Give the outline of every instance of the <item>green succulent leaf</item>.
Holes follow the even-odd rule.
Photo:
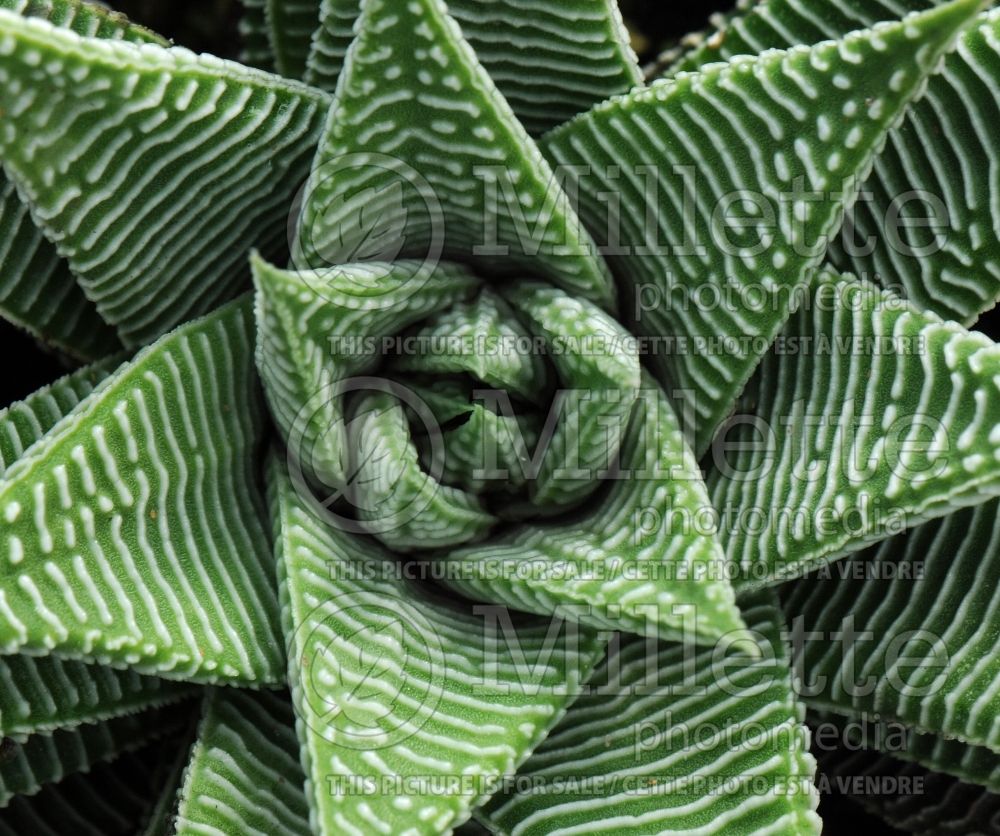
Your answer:
[[[238,27],[241,38],[240,62],[270,72],[275,72],[274,57],[270,42],[266,9],[267,0],[240,0],[242,11]]]
[[[885,138],[958,34],[982,5],[976,0],[960,0],[919,15],[846,36],[840,41],[735,59],[609,101],[544,137],[541,148],[554,165],[577,167],[581,216],[592,231],[613,229],[615,240],[607,241],[610,262],[625,279],[623,306],[638,333],[667,342],[652,358],[661,381],[692,410],[695,453],[702,454],[769,345],[784,324],[825,250]],[[621,205],[609,215],[608,191]]]
[[[813,730],[814,738],[821,746],[824,736],[833,731],[844,748],[866,748],[890,755],[894,758],[918,764],[932,771],[951,775],[966,783],[977,784],[993,792],[1000,790],[1000,755],[987,747],[970,745],[958,740],[921,732],[895,721],[886,721],[877,716],[863,712],[849,715],[820,710],[811,712],[808,721]]]
[[[236,295],[248,280],[245,253],[252,244],[275,250],[284,233],[284,215],[306,174],[329,99],[322,92],[207,56],[196,56],[185,50],[86,38],[43,22],[0,11],[0,108],[5,114],[0,137],[0,156],[42,228],[66,258],[85,292],[128,347],[141,345]]]
[[[808,701],[817,707],[855,715],[863,713],[906,724],[917,731],[936,734],[1000,752],[1000,734],[995,719],[1000,703],[996,690],[1000,661],[996,648],[1000,627],[994,602],[1000,571],[999,503],[995,500],[925,524],[887,541],[843,566],[843,573],[835,566],[785,590],[784,612],[792,630],[802,637],[797,664],[809,692]]]
[[[0,736],[19,740],[32,734],[110,718],[179,699],[192,693],[191,687],[137,674],[129,670],[122,671],[49,656],[38,657],[14,655],[0,657]],[[5,469],[48,432],[121,363],[112,358],[79,370],[0,412],[0,478]]]
[[[49,653],[183,679],[224,680],[260,685],[280,680],[283,663],[277,632],[277,600],[252,461],[262,428],[261,404],[252,374],[252,315],[246,299],[172,332],[104,381],[5,473],[0,484],[0,505],[4,520],[0,574],[0,640],[5,652]]]
[[[289,78],[302,79],[305,75],[313,37],[320,23],[319,0],[263,0],[267,36],[274,67],[277,72]]]
[[[160,770],[149,763],[151,759],[145,751],[119,753],[112,762],[93,763],[86,773],[78,772],[63,776],[57,783],[46,784],[35,794],[28,796],[16,796],[0,812],[0,836],[65,836],[66,832],[78,836],[108,836],[112,834],[134,833],[148,813],[150,796],[155,792]]]
[[[725,570],[725,558],[712,518],[700,520],[700,512],[710,505],[699,468],[682,434],[674,411],[658,385],[646,374],[618,456],[621,478],[611,478],[590,505],[553,521],[532,521],[498,533],[486,542],[453,551],[439,559],[448,566],[441,582],[476,600],[498,601],[520,610],[542,614],[560,612],[596,627],[689,641],[711,641],[744,627]]]
[[[205,697],[197,736],[185,774],[173,832],[180,836],[209,833],[272,836],[299,836],[309,833],[309,812],[303,788],[304,777],[299,761],[299,744],[295,733],[292,707],[286,695],[272,692],[251,692],[229,688],[209,690]]]
[[[917,764],[901,762],[891,757],[863,749],[854,751],[839,750],[819,756],[819,761],[824,783],[835,790],[839,790],[888,824],[905,832],[926,836],[969,836],[976,833],[991,836],[997,832],[996,824],[1000,811],[1000,796],[975,785],[965,783],[951,776],[933,772]],[[867,786],[895,786],[901,789],[896,793],[869,793],[855,789],[859,784],[863,788]],[[920,792],[904,791],[915,786],[920,786]]]
[[[284,439],[308,477],[330,487],[344,486],[350,472],[343,402],[344,388],[351,378],[376,370],[381,358],[381,341],[428,317],[433,312],[464,300],[473,294],[477,282],[459,267],[443,266],[428,272],[421,263],[402,261],[391,264],[347,264],[328,271],[293,272],[278,269],[255,257],[251,265],[256,287],[257,365],[272,415]]]
[[[537,136],[611,96],[623,93],[641,82],[641,75],[616,3],[610,0],[453,0],[446,6],[480,61],[529,134]],[[312,7],[319,5],[320,27],[313,36],[305,79],[312,84],[333,90],[342,72],[352,40],[360,5],[359,0],[313,0]]]
[[[892,132],[861,191],[865,196],[852,211],[851,229],[831,242],[830,260],[839,268],[883,283],[904,293],[917,307],[969,324],[1000,301],[1000,233],[996,219],[998,181],[991,173],[997,164],[991,127],[1000,117],[1000,108],[992,89],[1000,79],[1000,10],[984,11],[960,38],[956,50],[948,55],[940,73],[930,77],[925,95],[909,109],[902,124]],[[858,3],[824,0],[806,5],[797,0],[766,0],[732,21],[724,31],[687,56],[675,69],[691,70],[707,61],[727,60],[734,55],[839,37],[852,29],[938,5],[932,0],[868,0]]]
[[[482,814],[488,824],[511,836],[577,832],[629,834],[698,832],[819,834],[821,825],[815,809],[818,798],[812,783],[816,764],[808,753],[808,734],[801,724],[802,709],[795,701],[786,651],[780,637],[781,618],[772,593],[756,593],[744,609],[747,624],[761,651],[757,658],[745,655],[721,680],[719,651],[622,636],[620,646],[594,671],[586,691],[518,773],[529,789],[495,797]]]
[[[0,316],[27,330],[45,342],[81,359],[94,359],[115,351],[120,345],[113,329],[101,318],[93,304],[88,301],[68,267],[32,220],[27,206],[20,198],[13,183],[0,171],[0,251]],[[84,36],[140,43],[165,43],[159,36],[101,7],[69,0],[0,0],[0,9],[25,16],[41,18]]]
[[[6,807],[15,796],[36,794],[47,784],[60,781],[64,776],[87,771],[96,763],[113,759],[122,753],[136,749],[152,740],[175,731],[183,723],[183,714],[169,708],[141,714],[120,717],[100,723],[83,725],[70,729],[61,729],[49,734],[32,735],[24,743],[13,743],[0,766],[0,807]]]
[[[718,455],[707,479],[713,503],[722,520],[721,533],[728,558],[739,571],[738,590],[791,578],[921,522],[1000,494],[1000,468],[995,427],[1000,420],[1000,348],[986,337],[922,312],[871,284],[825,272],[817,280],[811,300],[794,315],[746,393],[732,425],[719,437]]]
[[[479,61],[441,0],[415,0],[411,3],[367,1],[358,22],[358,37],[351,49],[313,169],[303,207],[293,260],[300,270],[361,261],[391,261],[401,257],[419,259],[432,266],[441,256],[463,262],[474,261],[478,273],[539,277],[607,308],[615,304],[612,280],[555,176]]]
[[[273,459],[269,468],[271,501],[275,522],[284,627],[289,640],[289,676],[307,776],[307,792],[318,832],[447,832],[468,818],[473,808],[491,795],[499,778],[512,774],[566,710],[604,646],[595,635],[573,627],[507,615],[505,608],[475,612],[471,605],[436,595],[431,587],[407,580],[398,563],[375,543],[328,524]],[[403,784],[389,792],[371,797],[358,789],[396,776]],[[434,780],[462,782],[455,792],[440,793]]]

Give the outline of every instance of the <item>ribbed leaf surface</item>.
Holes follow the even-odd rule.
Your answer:
[[[614,289],[611,278],[545,160],[512,112],[440,0],[374,0],[366,3],[358,23],[359,33],[349,57],[312,174],[299,229],[294,263],[301,269],[364,261],[390,261],[400,257],[416,258],[432,264],[440,255],[460,261],[475,261],[477,272],[539,277],[606,307],[613,305]]]
[[[299,761],[299,747],[294,728],[294,714],[287,696],[270,692],[251,692],[228,688],[210,691],[204,700],[202,720],[186,771],[174,831],[179,836],[210,833],[270,836],[307,836],[309,832],[309,813],[303,788],[304,778]]]
[[[820,767],[826,783],[854,799],[862,806],[894,827],[919,836],[997,836],[1000,832],[1000,796],[975,785],[964,783],[950,776],[932,772],[916,764],[901,762],[893,758],[865,750],[853,752],[841,751],[820,756]],[[869,786],[877,788],[887,786],[906,787],[898,792],[870,792]],[[919,793],[912,789],[919,785]]]
[[[1000,9],[983,13],[959,41],[940,72],[930,79],[925,97],[910,108],[902,125],[893,131],[861,191],[868,194],[854,209],[849,236],[834,238],[831,256],[834,265],[902,290],[916,306],[968,324],[1000,300],[1000,223],[996,220],[1000,194],[993,126],[1000,118],[995,88],[1000,78]],[[930,0],[865,0],[851,3],[835,0],[808,3],[797,0],[766,0],[729,22],[725,29],[684,58],[674,70],[693,70],[705,62],[841,36],[851,30],[940,4]]]
[[[87,300],[65,262],[32,221],[29,211],[4,173],[0,173],[0,315],[31,332],[45,342],[83,359],[94,359],[114,351],[119,344],[113,329],[103,321],[93,304]],[[158,36],[101,7],[72,0],[0,0],[0,8],[25,16],[46,19],[54,25],[70,29],[83,36],[121,40],[137,43],[166,43]]]
[[[173,677],[261,684],[279,681],[283,662],[277,631],[277,604],[267,539],[262,524],[252,459],[261,433],[261,408],[253,376],[251,311],[247,299],[179,329],[136,357],[105,381],[8,470],[0,484],[0,505],[4,520],[0,574],[0,642],[6,652],[46,652]]]
[[[290,678],[307,772],[307,789],[316,833],[381,832],[443,833],[467,819],[473,807],[495,792],[497,778],[511,774],[559,719],[601,651],[602,643],[593,634],[576,632],[570,626],[517,618],[505,626],[500,612],[499,629],[491,628],[489,616],[473,614],[472,605],[436,596],[428,584],[403,579],[399,565],[373,542],[332,527],[315,515],[274,461],[270,470],[286,636],[290,636]],[[398,779],[405,782],[373,796],[359,788]],[[452,782],[453,791],[441,793],[441,782]]]
[[[786,653],[779,635],[780,615],[770,594],[757,594],[745,607],[745,618],[764,654],[756,662],[744,657],[720,680],[718,654],[708,649],[692,652],[690,647],[622,637],[620,649],[599,666],[588,684],[592,690],[577,700],[557,727],[517,774],[527,789],[495,798],[484,811],[489,823],[507,834],[602,833],[629,834],[709,832],[731,834],[788,833],[819,834],[821,824],[814,810],[818,799],[812,784],[815,765],[807,750],[807,737],[793,693]]]
[[[242,43],[240,58],[241,63],[268,71],[274,72],[274,58],[270,44],[266,14],[266,0],[240,0],[243,12],[238,25]]]
[[[247,278],[245,252],[255,243],[273,248],[284,232],[285,216],[293,195],[304,179],[329,99],[321,92],[227,62],[182,50],[83,38],[43,22],[0,11],[0,108],[6,114],[0,134],[0,154],[48,237],[54,241],[104,318],[115,326],[125,345],[140,345],[235,295]]]
[[[826,237],[838,230],[846,203],[855,196],[856,178],[865,177],[890,127],[897,122],[959,30],[981,6],[976,0],[960,0],[921,15],[847,36],[841,41],[742,58],[658,84],[606,103],[546,136],[541,147],[553,164],[585,167],[579,178],[581,215],[592,232],[614,230],[610,259],[625,281],[625,307],[639,332],[665,342],[654,357],[662,381],[677,388],[694,414],[695,453],[701,454],[794,305],[794,300],[825,253]],[[609,213],[608,191],[620,206]]]
[[[737,452],[721,452],[707,482],[714,506],[723,518],[722,534],[728,558],[740,568],[737,587],[758,586],[794,576],[916,524],[1000,494],[1000,466],[996,426],[1000,420],[1000,348],[984,336],[917,310],[873,285],[823,273],[808,303],[794,315],[737,408],[737,423],[723,438]]]
[[[867,748],[890,755],[896,759],[916,763],[932,771],[950,775],[966,783],[977,784],[995,793],[1000,789],[1000,755],[987,747],[971,745],[935,734],[919,732],[896,721],[887,721],[866,713],[837,713],[821,710],[809,713],[808,722],[815,729],[817,743],[821,736],[835,730],[842,741],[853,748]]]
[[[623,477],[611,479],[586,507],[554,521],[532,521],[495,534],[489,541],[453,551],[443,558],[448,571],[441,581],[476,600],[499,601],[520,610],[544,614],[561,610],[587,624],[614,630],[626,630],[667,638],[709,641],[743,627],[725,571],[723,549],[710,521],[704,528],[696,521],[709,503],[697,464],[681,432],[671,406],[657,384],[647,375],[623,442],[619,459]]]
[[[485,69],[529,133],[536,136],[611,96],[623,93],[642,81],[616,1],[610,0],[454,0],[447,5]],[[322,0],[319,5],[322,22],[313,39],[306,81],[333,91],[354,36],[353,27],[359,13],[359,0]]]
[[[844,579],[836,567],[785,588],[784,612],[791,626],[819,635],[802,643],[801,671],[807,685],[812,685],[810,702],[824,708],[854,714],[864,712],[903,722],[917,730],[948,736],[1000,752],[1000,731],[995,720],[1000,707],[997,684],[1000,679],[1000,609],[996,604],[1000,582],[1000,505],[995,501],[926,524],[888,541],[844,565]]]
[[[0,765],[0,807],[7,806],[15,796],[35,794],[47,784],[60,781],[64,776],[87,771],[95,763],[111,760],[121,753],[134,750],[154,739],[173,732],[182,724],[183,714],[168,709],[137,715],[121,717],[101,723],[83,725],[73,729],[58,730],[50,735],[44,734],[33,735],[23,743],[15,743]]]
[[[146,751],[119,755],[113,762],[93,764],[88,773],[76,773],[63,777],[58,783],[46,784],[36,795],[15,797],[0,813],[0,836],[64,836],[68,833],[78,836],[123,836],[135,833],[149,809],[151,793],[155,792],[159,771],[150,764]]]
[[[319,0],[264,0],[263,4],[267,29],[268,41],[275,71],[289,78],[301,79],[306,75],[307,60],[310,54],[313,35],[320,25]]]

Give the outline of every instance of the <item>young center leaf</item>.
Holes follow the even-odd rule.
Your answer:
[[[406,579],[401,565],[372,540],[336,528],[320,517],[287,475],[281,463],[272,458],[268,472],[277,546],[284,629],[289,640],[289,674],[315,831],[323,833],[383,831],[428,834],[446,832],[460,824],[497,789],[499,778],[512,774],[560,718],[604,647],[596,635],[567,623],[518,616],[496,607],[481,608],[435,593],[431,586]],[[357,792],[358,787],[395,779],[400,783],[390,792],[373,796]],[[459,782],[455,792],[440,793],[441,782]]]

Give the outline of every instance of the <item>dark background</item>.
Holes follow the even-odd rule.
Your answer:
[[[237,34],[240,6],[238,0],[119,0],[112,5],[139,22],[191,49],[208,52],[229,58],[236,58],[239,50]],[[0,368],[0,407],[19,399],[71,369],[72,364],[43,348],[35,340],[4,321],[0,320]],[[660,0],[621,0],[622,10],[631,29],[641,34],[645,50],[640,57],[644,62],[653,60],[660,49],[686,33],[701,28],[708,15],[730,5],[722,0],[699,3],[665,3]],[[824,819],[824,834],[852,834],[859,829],[890,835],[899,832],[863,812],[856,804],[837,796],[825,796],[821,803],[820,812]],[[984,316],[977,327],[994,339],[1000,338],[1000,315],[995,311]]]

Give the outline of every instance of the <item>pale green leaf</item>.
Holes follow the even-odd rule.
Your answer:
[[[819,834],[821,821],[814,811],[818,798],[812,783],[815,763],[808,753],[808,734],[801,724],[802,709],[795,700],[787,657],[779,632],[781,620],[772,594],[758,594],[747,602],[744,615],[761,652],[756,661],[747,655],[725,667],[720,652],[622,636],[620,645],[591,676],[589,688],[517,774],[525,789],[497,796],[484,811],[487,822],[510,836],[580,833],[648,834],[652,833]]]
[[[783,608],[791,630],[800,635],[798,665],[811,705],[854,715],[864,713],[905,724],[917,731],[933,733],[1000,752],[1000,730],[995,722],[1000,706],[997,684],[1000,679],[1000,609],[996,604],[1000,582],[1000,503],[993,501],[928,523],[880,544],[876,549],[785,588]]]
[[[1000,422],[1000,348],[986,337],[922,312],[873,285],[823,272],[808,302],[793,316],[743,397],[732,426],[721,433],[707,480],[712,501],[722,520],[721,532],[728,558],[738,570],[737,589],[759,586],[795,576],[917,524],[1000,494],[1000,454],[997,449],[996,425]]]
[[[564,624],[514,616],[505,622],[506,610],[477,611],[470,604],[436,594],[430,584],[405,579],[398,564],[371,540],[334,528],[312,510],[275,460],[270,472],[285,630],[289,640],[290,679],[306,769],[314,832],[326,834],[382,832],[449,833],[495,790],[497,779],[512,774],[564,712],[604,647],[596,636]],[[391,791],[374,796],[350,791],[371,781],[401,780]],[[456,792],[440,793],[438,781],[465,781]]]
[[[277,600],[253,461],[262,428],[262,410],[253,374],[251,310],[247,299],[172,332],[103,382],[5,473],[0,488],[4,525],[0,547],[0,640],[5,652],[44,652],[177,678],[265,684],[280,680],[283,661],[277,630]]]
[[[205,696],[197,736],[185,774],[173,832],[180,836],[209,833],[272,836],[307,836],[309,832],[309,812],[303,788],[304,776],[299,761],[299,744],[295,733],[292,707],[286,695],[269,692],[256,693],[234,689],[212,689]]]
[[[54,241],[103,317],[115,326],[125,345],[140,345],[234,296],[247,281],[246,250],[255,244],[278,250],[292,196],[303,182],[329,100],[322,92],[234,64],[182,50],[81,37],[45,23],[0,11],[0,108],[6,114],[0,132],[0,156],[48,237]]]
[[[616,1],[607,0],[452,0],[447,6],[480,61],[529,134],[538,135],[611,96],[626,92],[642,80]],[[321,25],[314,35],[305,78],[312,84],[334,90],[354,36],[354,25],[359,12],[359,0],[324,0],[318,3]]]
[[[841,41],[736,59],[616,98],[545,136],[541,147],[553,164],[579,166],[580,214],[595,235],[613,227],[609,261],[625,279],[623,307],[635,330],[658,341],[652,361],[672,397],[682,398],[694,414],[694,450],[701,455],[784,322],[826,249],[827,237],[839,228],[844,210],[892,128],[960,31],[981,6],[978,0],[959,0],[921,15],[847,36]],[[607,192],[613,193],[621,209],[609,212]]]

